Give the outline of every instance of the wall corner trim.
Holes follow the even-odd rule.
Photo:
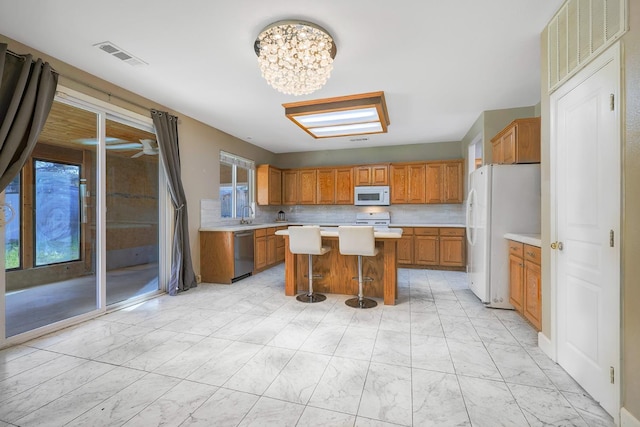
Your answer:
[[[639,420],[633,416],[630,412],[623,407],[622,407],[620,411],[620,422],[621,420],[620,426],[623,427],[640,427],[640,420]]]
[[[542,332],[538,332],[538,347],[550,358],[557,363],[556,356],[555,348],[553,342],[548,338]]]

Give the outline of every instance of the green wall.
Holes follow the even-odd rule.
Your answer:
[[[431,143],[354,149],[332,150],[288,153],[277,154],[275,158],[275,165],[282,168],[312,167],[357,164],[362,164],[388,162],[397,162],[431,160],[456,159],[461,158],[460,142],[442,142],[438,143]]]
[[[640,192],[636,189],[640,179],[640,2],[630,1],[628,5],[629,30],[622,38],[622,90],[623,94],[622,153],[622,231],[621,268],[621,356],[622,360],[621,385],[621,404],[631,415],[640,421],[640,310],[636,307],[640,299],[640,264],[637,259],[640,254]],[[541,136],[542,172],[542,265],[550,265],[550,223],[551,219],[550,206],[550,103],[547,87],[546,73],[547,39],[546,32],[542,32],[541,41],[541,100],[540,109],[542,120]],[[552,339],[550,323],[551,312],[550,307],[550,273],[548,268],[543,268],[542,282],[543,334]]]
[[[622,313],[622,404],[636,419],[640,421],[640,311],[637,306],[640,301],[640,264],[637,259],[640,254],[640,193],[637,186],[640,181],[640,1],[628,1],[629,31],[622,37],[623,51],[623,88],[625,104],[624,114],[623,135],[623,226],[622,257],[622,296],[623,300]]]

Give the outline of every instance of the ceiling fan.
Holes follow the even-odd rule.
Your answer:
[[[142,145],[142,150],[135,154],[130,157],[135,158],[139,157],[143,155],[157,155],[159,151],[158,147],[155,140],[150,139],[141,139],[140,142]]]

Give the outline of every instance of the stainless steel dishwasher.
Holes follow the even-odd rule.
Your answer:
[[[254,267],[254,230],[248,230],[246,231],[238,231],[234,232],[234,275],[232,282],[240,280],[251,275]]]

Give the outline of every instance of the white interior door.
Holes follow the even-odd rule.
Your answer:
[[[616,419],[619,411],[620,308],[620,196],[621,192],[620,121],[618,102],[620,78],[619,48],[616,44],[609,52],[585,69],[552,96],[552,152],[557,157],[552,175],[552,189],[555,185],[556,217],[555,237],[558,247],[552,254],[556,268],[552,274],[557,302],[555,315],[557,336],[556,342],[558,363],[592,395]]]

